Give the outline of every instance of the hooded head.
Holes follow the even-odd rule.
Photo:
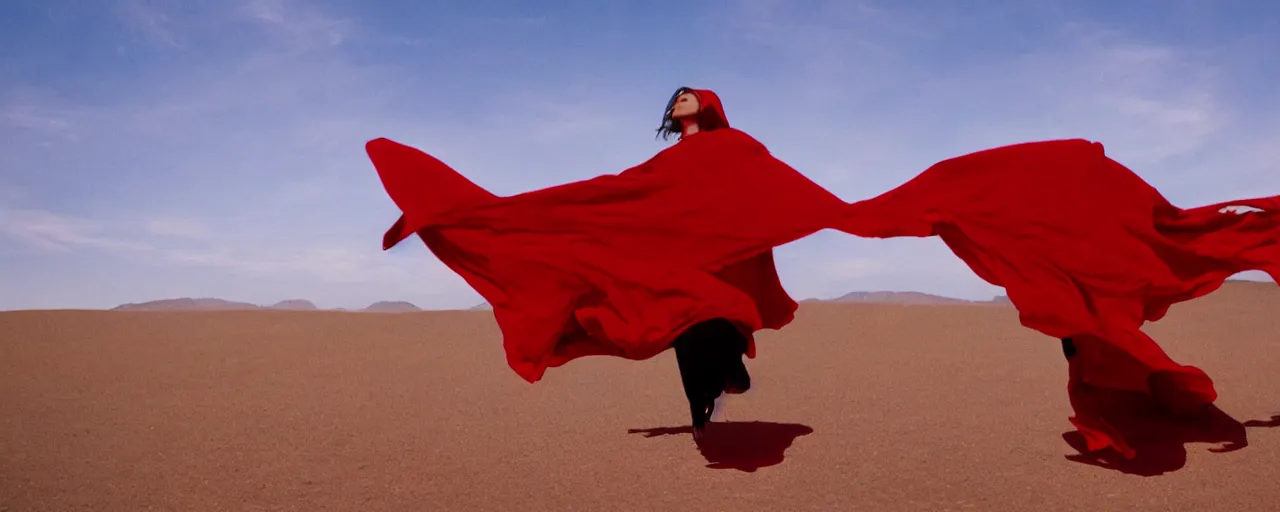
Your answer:
[[[694,89],[687,87],[680,87],[671,97],[666,107],[661,125],[657,130],[658,134],[665,139],[672,135],[683,134],[682,124],[679,118],[673,117],[678,101],[682,95],[691,94],[697,101],[697,109],[694,115],[700,132],[730,127],[721,102],[718,96],[713,91],[705,89]]]

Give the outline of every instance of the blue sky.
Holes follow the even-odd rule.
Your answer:
[[[415,240],[383,253],[380,237],[398,215],[362,150],[364,141],[384,136],[427,150],[495,193],[508,194],[614,172],[643,161],[669,144],[652,137],[667,97],[680,84],[717,90],[731,121],[766,144],[779,157],[848,201],[874,196],[912,177],[934,162],[984,148],[1032,140],[1073,137],[1093,138],[1181,207],[1280,193],[1280,3],[1179,0],[922,2],[721,0],[697,2],[579,0],[570,2],[237,0],[9,0],[0,8],[0,309],[93,308],[171,297],[215,297],[261,303],[304,297],[323,307],[362,307],[376,300],[407,300],[428,308],[469,307],[481,299]],[[833,297],[852,290],[912,290],[983,300],[1001,291],[979,280],[936,239],[867,240],[825,231],[777,250],[782,280],[796,298]]]

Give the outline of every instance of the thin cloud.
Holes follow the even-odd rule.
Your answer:
[[[269,240],[247,240],[226,234],[214,233],[200,222],[176,218],[157,219],[136,225],[118,222],[93,221],[40,210],[6,208],[0,211],[0,234],[31,249],[90,255],[94,257],[119,257],[154,265],[200,267],[223,270],[250,277],[296,277],[337,284],[356,284],[392,286],[407,280],[417,280],[419,284],[465,294],[467,285],[440,264],[414,257],[382,253],[376,246],[358,247],[336,244],[299,243],[277,244]]]
[[[39,106],[31,105],[11,105],[5,110],[4,117],[6,122],[10,125],[17,128],[62,135],[74,140],[74,135],[71,131],[72,126],[68,120],[48,112],[42,112]]]
[[[73,113],[60,102],[56,94],[50,91],[31,87],[21,87],[5,91],[0,89],[0,97],[3,101],[0,105],[0,129],[11,130],[15,133],[31,135],[39,140],[38,144],[64,144],[80,142],[79,126]]]
[[[152,43],[161,46],[177,49],[184,47],[179,41],[170,18],[163,9],[153,2],[138,0],[123,0],[118,5],[118,12],[121,19],[126,25]]]
[[[159,217],[146,221],[145,226],[145,231],[150,234],[164,236],[197,239],[209,239],[211,234],[208,228],[198,221],[176,217]]]
[[[82,248],[90,248],[121,253],[141,253],[155,250],[150,245],[135,241],[123,240],[104,235],[101,223],[83,219],[77,219],[41,210],[0,207],[0,234],[36,248],[61,252],[70,252]]]
[[[352,21],[330,16],[305,3],[291,0],[246,0],[240,9],[247,17],[273,29],[275,33],[286,38],[292,46],[304,49],[339,45],[350,38],[353,27]]]

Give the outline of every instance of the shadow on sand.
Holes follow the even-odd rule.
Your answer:
[[[1111,448],[1088,453],[1084,436],[1078,431],[1070,431],[1062,434],[1064,441],[1079,453],[1065,456],[1068,460],[1140,476],[1156,476],[1182,469],[1187,464],[1187,443],[1210,443],[1219,445],[1206,450],[1216,453],[1237,451],[1248,446],[1246,427],[1280,427],[1280,414],[1268,420],[1251,420],[1243,424],[1214,405],[1196,414],[1182,417],[1174,417],[1163,413],[1153,401],[1144,394],[1110,391],[1098,400],[1106,400],[1104,420],[1115,427],[1136,453],[1134,459],[1126,460]]]
[[[698,444],[699,450],[708,463],[707,467],[715,469],[735,469],[746,472],[754,472],[760,468],[779,464],[784,460],[786,451],[798,437],[810,434],[814,431],[811,427],[798,424],[782,424],[770,422],[711,422],[706,425],[706,435]],[[663,427],[644,429],[628,429],[629,434],[641,434],[648,438],[671,435],[692,435],[692,426],[679,427]]]

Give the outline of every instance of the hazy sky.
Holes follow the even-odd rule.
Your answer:
[[[424,149],[496,193],[508,194],[613,172],[641,162],[669,144],[652,137],[667,96],[681,84],[714,89],[723,97],[730,121],[762,141],[779,157],[848,201],[873,196],[905,181],[936,161],[989,147],[1039,139],[1082,137],[1103,142],[1110,153],[1183,207],[1280,192],[1280,3],[1193,0],[1107,1],[573,1],[10,0],[0,3],[0,308],[97,308],[170,297],[216,297],[260,303],[307,297],[322,307],[361,307],[377,300],[408,300],[424,307],[469,307],[481,300],[414,238],[387,253],[380,250],[381,235],[398,216],[362,149],[365,141],[383,136]],[[851,290],[913,290],[970,298],[988,298],[1002,291],[979,280],[937,239],[871,240],[825,231],[777,250],[782,280],[797,299],[835,296]]]

